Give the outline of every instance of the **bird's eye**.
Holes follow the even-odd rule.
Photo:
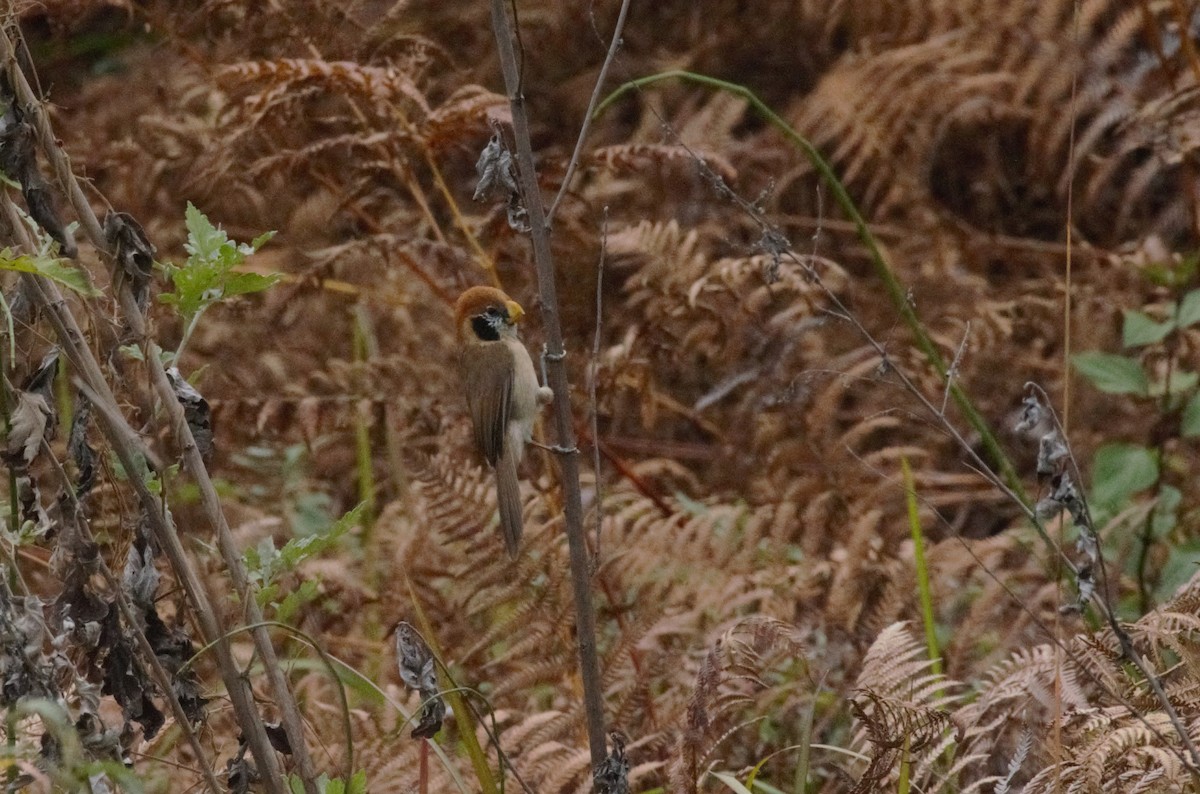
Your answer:
[[[499,309],[493,306],[488,308],[485,313],[490,317],[500,317],[501,313]]]

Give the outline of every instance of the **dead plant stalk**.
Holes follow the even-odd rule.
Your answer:
[[[575,438],[556,288],[554,263],[550,246],[549,231],[535,169],[528,120],[514,48],[514,32],[503,0],[492,0],[491,13],[501,67],[512,114],[519,181],[530,223],[530,234],[541,300],[541,311],[546,339],[547,376],[554,395],[554,413],[564,499],[565,527],[568,543],[577,627],[576,635],[584,699],[592,772],[599,770],[606,757],[605,723],[593,608],[590,588],[589,565],[582,511],[579,456]]]
[[[222,510],[218,496],[163,366],[158,345],[148,335],[144,319],[129,287],[126,283],[116,296],[125,320],[135,338],[143,341],[152,384],[181,449],[185,466],[199,487],[202,508],[215,531],[219,548],[233,584],[245,609],[247,621],[252,624],[262,624],[261,611],[250,589],[240,554]],[[0,39],[0,53],[15,94],[33,121],[39,141],[90,242],[115,267],[102,229],[70,167],[69,161],[54,135],[47,116],[17,63],[13,44],[7,32]],[[261,657],[276,704],[307,794],[317,794],[316,774],[304,740],[304,728],[299,709],[287,683],[267,630],[259,627],[253,633],[255,647]],[[268,743],[254,754],[265,774],[275,768],[274,753]],[[275,780],[268,784],[272,791],[282,791],[282,781]],[[262,728],[256,709],[251,724],[258,723],[256,733]],[[264,733],[253,741],[251,746],[267,739]]]
[[[45,312],[73,367],[85,376],[77,381],[97,412],[101,429],[126,471],[136,471],[138,458],[143,448],[136,434],[122,418],[113,396],[89,347],[84,343],[82,332],[56,286],[46,279],[26,274],[21,277],[31,284],[30,294],[36,305]],[[205,641],[223,637],[225,633],[218,614],[211,606],[171,523],[166,520],[163,506],[138,477],[130,480],[155,535],[166,554],[190,601]],[[218,647],[218,667],[236,715],[272,794],[284,794],[274,754],[253,702],[252,695],[234,660],[227,641],[222,640]],[[10,225],[18,236],[24,236],[13,206],[6,193],[2,199]],[[32,250],[30,241],[22,238],[21,243]]]

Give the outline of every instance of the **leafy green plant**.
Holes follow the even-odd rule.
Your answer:
[[[327,531],[290,539],[282,547],[276,548],[273,537],[267,536],[255,547],[246,550],[244,557],[248,577],[256,589],[256,598],[261,608],[273,608],[276,620],[287,623],[293,618],[301,606],[310,602],[316,597],[320,583],[317,579],[307,579],[296,589],[284,593],[281,579],[283,575],[293,570],[307,559],[334,548],[350,529],[362,523],[366,504],[359,504],[327,529]]]
[[[1156,267],[1144,271],[1147,278],[1161,286],[1173,287],[1178,296],[1155,311],[1125,310],[1122,327],[1123,354],[1090,351],[1073,356],[1074,367],[1096,388],[1109,394],[1128,395],[1154,408],[1179,437],[1200,437],[1200,372],[1188,367],[1181,353],[1183,333],[1200,325],[1200,288],[1181,291],[1194,269],[1185,262],[1181,268]],[[1160,440],[1153,445],[1122,442],[1107,443],[1097,450],[1093,463],[1092,504],[1101,521],[1113,518],[1130,505],[1133,496],[1149,489],[1155,490],[1155,506],[1144,516],[1137,549],[1126,571],[1138,579],[1140,612],[1148,611],[1154,601],[1167,595],[1192,572],[1175,559],[1181,553],[1195,554],[1192,546],[1173,548],[1154,582],[1149,569],[1152,546],[1165,540],[1177,526],[1182,493],[1163,478],[1174,467],[1162,439],[1169,434],[1160,434]]]
[[[41,275],[84,297],[98,297],[101,293],[91,282],[86,272],[70,264],[69,260],[60,255],[60,244],[55,240],[27,213],[18,207],[13,208],[26,225],[37,249],[34,254],[19,254],[7,247],[0,251],[0,270]],[[78,224],[72,223],[67,228],[67,233],[73,233]],[[12,185],[12,181],[0,176],[0,182]]]
[[[365,771],[359,770],[350,780],[349,785],[340,778],[329,779],[328,775],[322,774],[316,781],[319,794],[367,794],[367,781]],[[288,779],[290,791],[294,794],[304,794],[305,790],[303,782],[298,776],[293,775]]]
[[[177,362],[204,312],[213,305],[226,298],[264,291],[279,281],[280,276],[237,271],[247,257],[255,252],[273,237],[275,232],[263,233],[248,244],[231,241],[225,231],[213,225],[204,214],[189,202],[185,214],[188,237],[185,248],[189,255],[184,265],[162,264],[161,268],[174,287],[173,291],[159,296],[160,301],[175,306],[183,321],[184,329],[180,343],[172,356],[172,363]]]

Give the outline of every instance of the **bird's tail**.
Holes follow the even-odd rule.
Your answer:
[[[507,444],[503,456],[496,463],[497,497],[501,528],[508,554],[513,560],[518,556],[523,527],[523,514],[517,466],[517,457],[520,453],[511,444]]]

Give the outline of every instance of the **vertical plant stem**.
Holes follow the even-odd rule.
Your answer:
[[[459,689],[449,677],[444,655],[439,647],[433,627],[428,621],[410,580],[405,575],[405,581],[416,618],[426,643],[438,663],[441,673],[440,687],[453,712],[459,728],[460,739],[474,769],[482,794],[497,794],[497,787],[486,757],[475,735],[475,723]],[[498,742],[496,751],[500,752]]]
[[[579,162],[582,150],[595,115],[594,111],[598,102],[610,68],[623,41],[623,32],[631,0],[623,0],[614,28],[608,51],[599,73],[583,120],[578,138],[559,190],[546,213],[546,223],[551,225],[558,207],[567,192]]]
[[[590,587],[588,557],[582,517],[579,454],[576,445],[557,296],[554,265],[543,204],[534,163],[529,126],[513,42],[513,32],[503,0],[491,0],[492,19],[503,76],[512,112],[519,179],[531,227],[530,234],[537,271],[548,363],[547,373],[554,396],[555,423],[564,496],[565,530],[567,535],[576,617],[576,635],[593,777],[603,763],[607,753],[601,679],[596,646],[595,618]]]
[[[925,555],[923,530],[919,515],[914,477],[907,458],[902,456],[901,464],[906,495],[907,512],[914,549],[914,557],[922,615],[928,652],[932,671],[938,674],[942,673],[942,664],[938,645],[929,578]]]
[[[376,506],[375,495],[376,487],[370,431],[369,403],[361,398],[355,408],[356,465],[359,495],[359,500],[364,504],[363,529],[363,545],[369,549],[372,531],[376,515]],[[355,362],[365,367],[369,364],[370,356],[368,348],[366,322],[361,306],[353,314],[353,351]]]
[[[812,701],[806,704],[802,711],[800,719],[799,754],[795,771],[793,787],[795,794],[806,794],[810,771],[812,735],[815,716],[817,692],[814,692]]]
[[[418,789],[419,794],[428,794],[429,762],[429,739],[422,739],[419,752],[419,766]]]

